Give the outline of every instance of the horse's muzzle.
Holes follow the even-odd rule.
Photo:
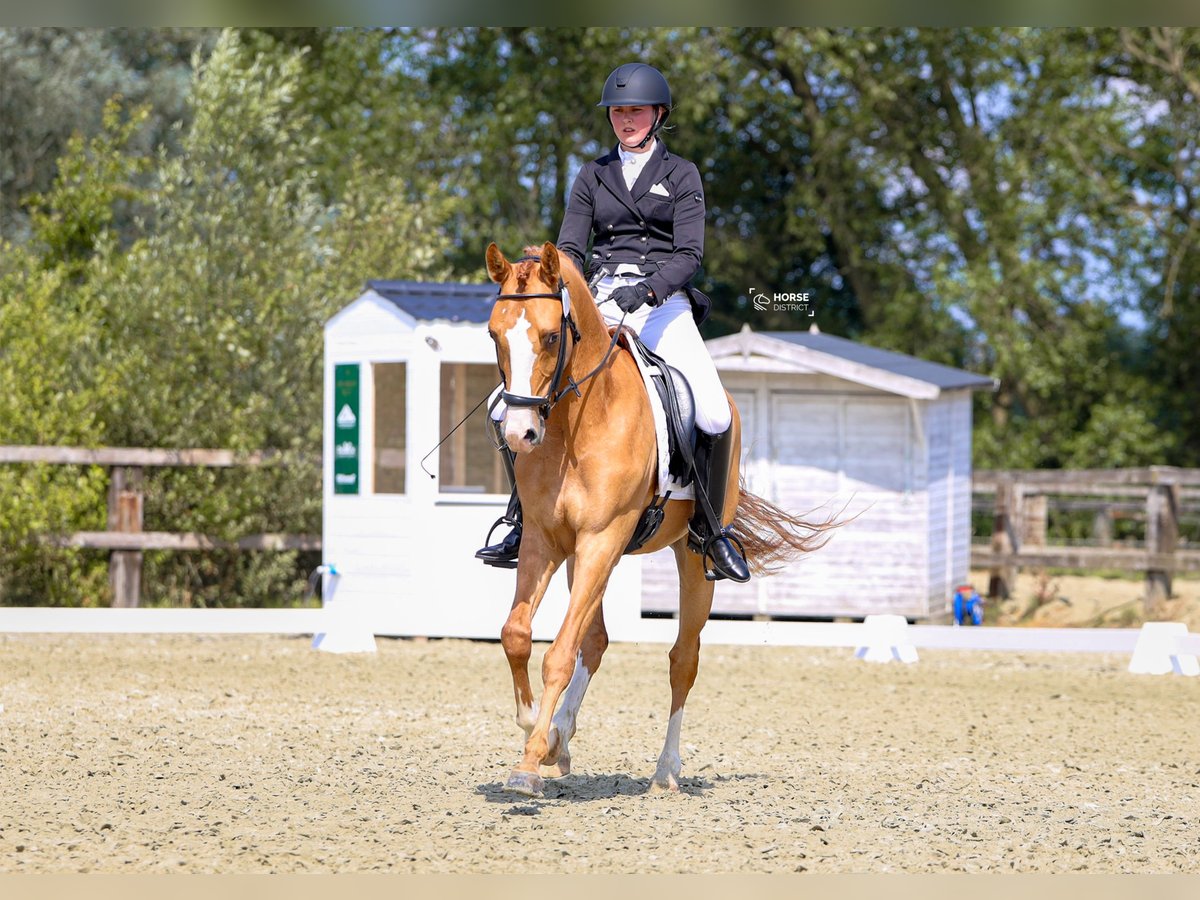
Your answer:
[[[510,408],[505,413],[503,428],[504,438],[509,448],[516,453],[525,453],[530,452],[542,443],[545,432],[545,422],[539,411],[531,408]]]

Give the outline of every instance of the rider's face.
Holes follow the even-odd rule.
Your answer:
[[[649,145],[639,149],[637,145],[646,137],[654,123],[657,107],[651,106],[615,106],[609,108],[610,122],[618,139],[625,148],[633,152],[645,152]]]

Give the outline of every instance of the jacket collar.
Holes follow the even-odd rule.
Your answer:
[[[630,191],[634,201],[639,201],[649,190],[652,186],[660,182],[675,166],[675,162],[660,137],[656,148],[652,152],[652,157],[645,165]]]

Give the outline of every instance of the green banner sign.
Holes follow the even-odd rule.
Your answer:
[[[360,413],[360,364],[337,364],[335,368],[334,413],[334,494],[358,494],[360,477],[359,455],[360,431],[359,427]]]

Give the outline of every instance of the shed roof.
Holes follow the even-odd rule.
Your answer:
[[[483,323],[488,321],[497,291],[495,284],[442,283],[395,280],[374,280],[367,283],[367,287],[419,321],[442,320],[453,322]]]
[[[944,391],[994,389],[994,383],[990,378],[896,352],[868,346],[851,340],[821,333],[815,326],[806,332],[754,332],[747,322],[740,332],[707,341],[707,345],[719,369],[781,373],[821,373],[871,388],[915,399],[933,400]]]
[[[766,336],[845,359],[852,362],[924,382],[943,390],[967,388],[990,389],[994,386],[991,378],[905,354],[874,347],[825,333],[808,331],[796,332],[781,332],[759,332]]]
[[[754,353],[777,359],[790,371],[797,365],[908,396],[930,398],[946,390],[995,388],[993,379],[956,368],[822,333],[817,330],[754,332],[747,323],[740,333],[707,341],[714,357]],[[452,323],[482,324],[489,320],[497,288],[491,283],[424,282],[401,280],[373,280],[367,282],[367,289],[417,321],[444,321]]]

